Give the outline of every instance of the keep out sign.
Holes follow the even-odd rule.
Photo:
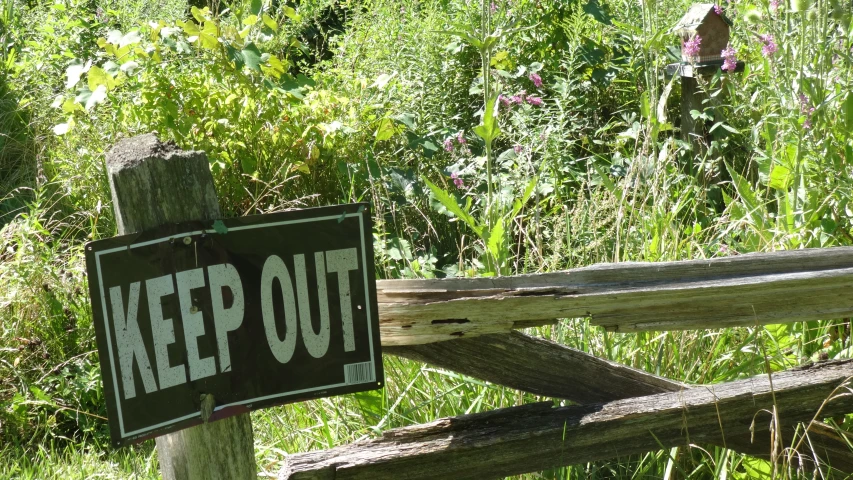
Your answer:
[[[88,277],[112,439],[115,445],[123,445],[201,423],[203,408],[208,421],[276,404],[380,388],[383,380],[378,324],[370,215],[366,204],[353,204],[207,222],[195,222],[163,227],[158,230],[93,242],[86,246]]]

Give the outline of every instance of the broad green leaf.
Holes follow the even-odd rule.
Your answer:
[[[259,15],[263,9],[263,1],[261,0],[251,0],[250,8],[250,12],[254,15]]]
[[[141,37],[138,30],[132,30],[126,34],[121,37],[118,42],[118,47],[121,48],[131,45],[139,43],[141,41]]]
[[[245,19],[244,18],[242,23],[247,26],[252,26],[256,24],[258,20],[258,16],[256,15],[249,15]]]
[[[453,197],[445,191],[428,180],[424,179],[425,182],[432,192],[435,198],[446,208],[458,218],[467,224],[477,235],[482,237],[483,229],[469,213],[461,208]]]
[[[256,47],[254,43],[249,43],[242,49],[241,53],[245,62],[245,65],[250,68],[256,70],[260,70],[259,66],[261,62],[261,54],[257,47]]]
[[[499,260],[505,257],[503,250],[504,249],[505,237],[504,218],[499,218],[492,229],[488,232],[487,247],[494,259]],[[500,265],[496,266],[498,269]]]
[[[302,17],[292,7],[286,6],[282,8],[282,10],[287,17],[296,22],[300,21]]]
[[[262,20],[265,25],[269,28],[275,32],[279,31],[278,30],[278,26],[275,20],[267,14],[265,12],[262,16]]]
[[[125,73],[131,76],[134,72],[139,66],[138,62],[133,61],[129,61],[120,66],[120,70]]]
[[[375,133],[375,138],[376,142],[388,140],[393,137],[397,130],[392,119],[387,117],[381,119]]]
[[[198,24],[197,24],[191,20],[184,22],[178,21],[177,24],[182,27],[185,34],[189,36],[195,36],[199,35],[200,31]]]
[[[105,85],[100,85],[93,91],[92,91],[86,102],[85,109],[89,110],[98,104],[102,103],[106,100],[107,96],[107,89]]]
[[[498,95],[494,94],[488,101],[482,119],[482,124],[474,128],[474,133],[483,139],[487,144],[491,144],[492,141],[500,135],[501,131],[497,121],[497,109],[496,107]]]
[[[69,123],[62,123],[54,126],[53,129],[54,133],[59,136],[63,135],[69,131],[70,127]]]
[[[213,50],[219,46],[219,29],[215,22],[211,21],[207,21],[199,34],[199,40],[202,47]]]
[[[97,66],[94,66],[89,69],[88,76],[88,88],[94,92],[99,86],[103,86],[107,90],[113,89],[117,84],[114,78],[101,68]]]
[[[66,68],[66,88],[71,88],[75,86],[79,81],[83,73],[85,73],[88,67],[87,65],[81,64],[73,64]]]
[[[790,169],[780,164],[775,164],[772,168],[769,181],[769,186],[774,189],[787,191],[791,184],[792,176]]]

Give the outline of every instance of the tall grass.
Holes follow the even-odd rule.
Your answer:
[[[0,478],[157,477],[158,464],[152,444],[110,451],[80,245],[86,240],[115,234],[102,154],[121,136],[153,129],[185,146],[209,149],[226,211],[240,213],[367,199],[374,203],[378,276],[387,278],[474,275],[489,272],[485,243],[429,194],[426,178],[458,202],[480,208],[492,182],[495,196],[510,205],[535,175],[537,187],[506,228],[505,258],[511,273],[551,271],[603,262],[681,260],[769,250],[851,244],[850,170],[853,97],[850,93],[850,39],[842,3],[820,0],[801,13],[759,2],[756,23],[741,20],[753,7],[741,2],[724,5],[736,21],[732,42],[748,65],[745,73],[712,77],[702,84],[711,99],[704,114],[726,124],[709,123],[708,148],[699,157],[678,139],[677,85],[661,75],[674,39],[666,33],[689,3],[679,0],[660,2],[495,2],[494,25],[517,21],[523,32],[501,37],[484,73],[478,52],[445,32],[455,24],[480,25],[483,4],[373,0],[343,3],[349,21],[343,33],[329,40],[334,57],[301,70],[317,81],[300,100],[269,91],[261,76],[238,78],[201,49],[113,91],[108,102],[88,110],[53,101],[78,94],[65,88],[65,68],[73,61],[92,59],[98,65],[110,58],[96,43],[112,29],[128,30],[152,21],[171,22],[183,17],[183,4],[62,0],[56,6],[5,1],[2,12],[4,66],[0,90],[0,244]],[[263,475],[274,475],[288,454],[344,444],[397,427],[544,399],[406,360],[385,356],[386,389],[254,411],[257,463]],[[613,334],[591,327],[586,319],[568,319],[527,332],[668,378],[691,383],[717,383],[788,368],[813,360],[850,357],[849,319],[831,319],[787,325],[702,331]],[[814,478],[787,459],[779,466],[717,447],[692,445],[523,476],[527,478],[772,478]],[[503,133],[494,142],[493,182],[485,176],[485,145],[471,132],[481,119],[483,74],[507,95],[538,94],[544,103],[502,107],[498,120]],[[184,89],[181,109],[203,103],[212,110],[171,124],[142,101],[169,88]],[[329,5],[318,0],[298,7],[304,17],[268,39],[269,50],[284,57],[296,35]],[[720,172],[724,213],[708,203],[706,183],[686,171],[687,161]],[[250,155],[265,168],[220,167],[234,151]],[[774,34],[779,52],[765,58],[759,34]],[[224,101],[232,87],[248,99],[239,109]],[[66,135],[53,135],[53,126],[74,120]],[[72,8],[90,23],[84,27],[65,12]],[[537,89],[528,75],[535,69],[545,85]],[[282,24],[289,21],[283,10],[271,11]],[[845,431],[851,425],[848,417],[834,420]],[[236,22],[226,11],[219,21]]]

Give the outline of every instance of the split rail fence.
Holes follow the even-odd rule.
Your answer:
[[[564,318],[588,317],[592,324],[614,332],[702,329],[853,317],[853,247],[741,255],[716,259],[675,262],[606,264],[555,273],[488,278],[427,280],[387,280],[378,282],[382,351],[534,394],[565,399],[578,405],[560,407],[544,402],[443,419],[388,431],[380,438],[288,457],[279,479],[494,478],[696,443],[714,444],[752,455],[781,458],[786,455],[804,468],[853,472],[853,438],[822,420],[853,412],[853,396],[847,388],[853,374],[853,361],[825,362],[768,375],[713,385],[689,385],[665,379],[515,330],[554,322]]]

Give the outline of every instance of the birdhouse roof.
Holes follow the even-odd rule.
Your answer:
[[[707,17],[711,14],[717,16],[714,10],[715,3],[695,3],[690,6],[687,12],[673,28],[673,31],[688,30],[696,30],[701,24],[705,22]],[[724,14],[718,16],[728,25],[732,26],[733,24],[731,20]]]

